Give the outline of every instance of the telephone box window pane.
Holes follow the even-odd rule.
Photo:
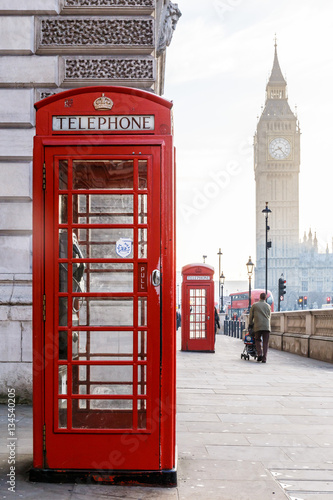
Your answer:
[[[138,326],[147,326],[147,297],[139,297],[138,300]]]
[[[59,190],[67,190],[68,188],[68,160],[60,160],[59,163]]]
[[[84,256],[91,258],[115,258],[119,259],[126,258],[130,259],[133,258],[133,229],[127,228],[116,228],[112,229],[104,228],[99,229],[91,229],[87,231],[80,231],[79,235],[80,239],[79,244]],[[87,235],[90,239],[87,240]]]
[[[133,189],[133,160],[109,160],[73,160],[73,189]]]
[[[82,224],[133,224],[133,195],[129,194],[116,194],[94,195],[82,194],[82,195],[73,195],[73,221]]]
[[[59,326],[67,326],[68,322],[68,317],[67,313],[68,309],[68,301],[67,297],[59,297]]]
[[[133,331],[79,331],[78,334],[78,358],[83,361],[89,360],[120,361],[124,361],[133,360]]]
[[[62,292],[67,293],[68,273],[68,266],[66,263],[62,263],[62,261],[59,265],[59,292]]]
[[[147,427],[147,406],[146,401],[145,399],[141,399],[137,401],[138,417],[138,428],[141,429],[146,429]]]
[[[79,326],[133,326],[133,298],[88,298],[82,297],[80,301],[81,306],[78,315]]]
[[[59,428],[67,428],[67,400],[65,399],[60,399],[58,402],[58,424]]]
[[[59,373],[58,384],[58,393],[61,394],[67,394],[67,366],[65,365],[60,365],[58,368]]]
[[[138,238],[139,236],[138,245],[138,258],[147,258],[147,229],[145,228],[143,229],[139,228],[138,231]]]
[[[147,189],[147,160],[139,160],[138,163],[139,181],[138,186],[139,184],[139,189],[142,190]]]
[[[76,429],[133,429],[133,401],[124,399],[96,399],[87,400],[81,399],[72,401],[72,426]]]
[[[59,258],[64,259],[66,259],[68,256],[68,236],[67,229],[60,229],[59,232]]]
[[[147,369],[146,365],[139,365],[138,368],[138,395],[146,395],[147,393],[146,389],[147,387]]]
[[[133,395],[133,369],[132,365],[90,365],[87,371],[89,380],[81,380],[77,382],[77,377],[73,375],[73,394],[105,395]],[[81,387],[85,387],[84,391]]]
[[[67,342],[67,331],[59,331],[59,360],[66,360],[68,359]]]
[[[86,263],[85,266],[84,282],[85,284],[84,288],[90,292],[95,293],[101,292],[124,293],[133,293],[133,264],[129,263]]]
[[[59,196],[59,224],[67,224],[68,222],[68,195],[66,194],[62,194],[60,195]]]
[[[147,359],[147,332],[145,331],[139,331],[138,334],[138,358],[141,362],[142,361]]]
[[[139,194],[138,197],[138,223],[141,224],[147,224],[147,195],[143,194]]]

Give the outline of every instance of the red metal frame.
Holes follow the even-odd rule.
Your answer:
[[[215,323],[214,312],[214,283],[213,278],[214,272],[214,268],[206,264],[192,264],[182,267],[182,351],[200,351],[215,352],[215,334],[214,327]]]
[[[51,469],[94,469],[161,472],[175,470],[175,232],[175,179],[170,108],[172,104],[150,93],[119,87],[89,87],[55,95],[36,104],[37,114],[37,134],[34,145],[34,202],[33,293],[34,307],[33,314],[34,430],[34,470]],[[53,298],[57,284],[57,274],[54,256],[58,242],[53,240],[52,227],[57,224],[56,198],[53,186],[53,159],[60,155],[68,157],[113,156],[129,158],[148,158],[151,162],[151,174],[154,178],[154,201],[151,210],[150,228],[158,228],[158,234],[150,235],[160,254],[160,267],[163,279],[156,295],[157,312],[152,321],[152,336],[160,327],[160,336],[148,343],[154,364],[147,376],[153,391],[147,398],[149,421],[146,429],[119,429],[106,432],[102,429],[60,430],[56,428],[56,415],[53,403],[57,386],[56,374],[59,362],[53,358],[58,345],[53,346]],[[150,114],[155,116],[155,131],[147,133],[136,132],[130,133],[118,132],[98,134],[72,133],[59,135],[51,132],[51,120],[53,115],[105,115],[105,111],[96,111],[92,106],[93,101],[103,93],[115,103],[111,114]],[[156,445],[152,446],[148,438],[149,432],[157,437]],[[46,295],[46,322],[43,316],[43,299]],[[110,449],[105,444],[106,435],[117,441],[109,441]],[[148,259],[145,263],[148,267],[147,277],[151,276],[150,263]],[[155,293],[148,279],[148,294]],[[134,283],[138,283],[137,269],[134,269]],[[70,371],[76,362],[65,363]],[[111,450],[116,448],[120,454],[112,456]],[[46,191],[42,188],[46,174]],[[67,459],[62,451],[58,454],[58,449],[66,451]],[[69,267],[76,260],[69,259]],[[80,453],[74,454],[73,449],[78,449]],[[161,208],[155,207],[158,201]],[[99,361],[100,366],[107,362]]]

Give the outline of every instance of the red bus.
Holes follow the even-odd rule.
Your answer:
[[[240,317],[243,313],[248,311],[249,301],[249,291],[243,292],[238,292],[230,294],[231,304],[228,308],[228,313],[231,318],[236,317],[234,316]],[[261,289],[252,289],[251,292],[251,305],[256,302],[260,300],[259,298],[261,293],[265,293],[265,290]],[[274,302],[272,293],[268,289],[267,294],[267,302],[271,307],[272,312],[274,312]]]

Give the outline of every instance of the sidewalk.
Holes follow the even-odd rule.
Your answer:
[[[178,410],[177,442],[178,446],[178,487],[170,489],[97,485],[84,485],[29,483],[26,472],[32,463],[32,412],[29,406],[17,406],[17,461],[16,494],[7,490],[8,457],[6,436],[7,408],[2,404],[0,416],[2,428],[1,441],[0,499],[14,499],[101,500],[123,498],[137,500],[153,499],[230,500],[281,500],[287,498],[297,500],[333,500],[333,365],[273,350],[269,350],[267,364],[241,360],[240,355],[243,349],[243,341],[218,334],[216,344],[216,354],[202,353],[177,352],[178,362],[177,388]],[[180,330],[177,334],[180,349]]]

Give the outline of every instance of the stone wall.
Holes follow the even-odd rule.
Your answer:
[[[34,103],[40,99],[69,88],[101,84],[129,86],[148,90],[159,94],[163,93],[165,61],[165,51],[180,14],[176,5],[168,0],[12,0],[0,2],[0,249],[0,340],[2,347],[0,357],[0,394],[7,394],[7,385],[15,386],[16,394],[24,398],[31,398],[32,358],[31,324],[32,308],[32,172],[33,138],[35,134],[35,120]]]
[[[319,360],[333,363],[333,309],[319,310],[296,311],[272,313],[272,331],[270,337],[270,347]]]

